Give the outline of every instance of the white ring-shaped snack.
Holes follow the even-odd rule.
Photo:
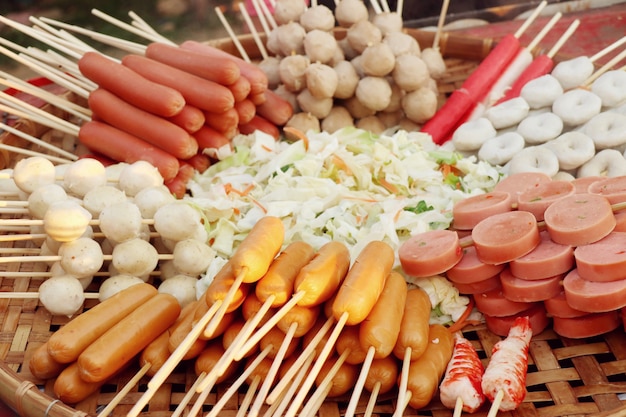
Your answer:
[[[547,111],[526,117],[525,119],[520,122],[517,128],[517,132],[523,137],[527,143],[535,145],[544,143],[555,138],[561,134],[563,129],[563,122],[560,117],[550,111]]]
[[[605,149],[600,151],[590,160],[581,166],[577,171],[577,178],[598,176],[613,177],[624,175],[626,175],[626,159],[622,153],[614,149]]]
[[[591,118],[583,127],[582,131],[593,139],[596,149],[605,149],[618,147],[626,143],[626,115],[615,112],[605,111]]]
[[[477,119],[465,122],[459,126],[453,134],[452,139],[452,143],[457,151],[477,151],[485,141],[496,136],[497,131],[488,119],[482,117]]]
[[[524,98],[532,109],[537,109],[552,105],[555,99],[563,94],[563,88],[557,79],[550,74],[546,74],[532,80],[525,84],[520,91],[520,97]]]
[[[581,89],[573,89],[566,92],[556,99],[552,106],[552,112],[561,118],[564,124],[570,126],[575,126],[582,125],[601,112],[602,108],[602,99],[596,94],[587,90]]]
[[[619,114],[626,115],[626,101],[620,104],[615,107],[611,108],[609,111],[618,113]]]
[[[572,181],[576,178],[575,177],[574,175],[566,171],[560,171],[552,177],[553,182],[554,181]]]
[[[594,81],[591,87],[591,91],[598,95],[602,101],[602,105],[606,108],[614,107],[620,104],[626,100],[626,71],[622,70],[613,70],[605,72]]]
[[[595,146],[593,141],[590,137],[583,133],[578,131],[570,131],[563,134],[545,145],[554,152],[559,161],[560,170],[571,170],[579,167],[595,156]]]
[[[556,155],[548,148],[544,146],[531,146],[525,148],[516,154],[510,161],[508,165],[508,174],[511,175],[524,172],[540,172],[552,177],[559,171],[559,161]]]
[[[483,143],[478,152],[478,158],[493,165],[503,165],[507,163],[519,152],[525,147],[525,142],[523,137],[516,132],[507,132],[487,140]]]
[[[559,62],[553,69],[551,73],[560,83],[563,89],[567,90],[581,86],[593,73],[595,69],[593,62],[587,56],[582,56]]]
[[[500,129],[513,126],[518,124],[528,115],[530,108],[526,100],[521,97],[516,97],[509,100],[505,101],[490,108],[485,112],[485,116],[492,124],[496,129]]]

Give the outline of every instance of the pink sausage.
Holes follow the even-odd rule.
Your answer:
[[[578,317],[589,314],[589,313],[583,311],[577,310],[573,308],[568,304],[564,291],[560,291],[557,295],[543,301],[548,313],[553,317],[570,318]]]
[[[622,280],[606,282],[596,282],[583,279],[578,273],[577,269],[573,269],[565,277],[563,281],[563,287],[568,304],[573,308],[582,311],[594,313],[616,310],[626,306],[626,279]]]
[[[575,193],[589,193],[588,189],[590,185],[599,180],[605,179],[607,177],[599,176],[590,176],[588,177],[582,177],[576,178],[571,181],[575,188]]]
[[[622,323],[619,313],[616,311],[601,313],[591,313],[584,316],[569,318],[557,317],[553,317],[553,330],[558,334],[563,337],[579,339],[583,338],[587,338],[607,333],[619,327]]]
[[[626,278],[626,232],[612,232],[599,241],[586,245],[578,246],[574,251],[574,255],[576,262],[577,270],[580,277],[587,280],[601,282],[621,280]]]
[[[622,232],[626,232],[626,211],[622,210],[623,211],[617,211],[614,215],[616,222],[616,224],[613,230],[614,231]]]
[[[461,294],[477,294],[487,292],[495,289],[500,287],[500,279],[498,274],[494,276],[484,280],[471,283],[453,283],[453,284]]]
[[[574,265],[574,248],[568,245],[562,245],[553,241],[547,231],[542,231],[540,234],[541,240],[538,246],[529,253],[521,257],[511,261],[509,264],[512,274],[517,277],[529,280],[548,278],[559,274],[563,274],[569,271]]]
[[[508,262],[525,255],[534,249],[540,243],[540,237],[536,219],[531,213],[523,211],[511,211],[492,216],[480,222],[472,231],[472,236],[478,257],[483,263],[499,264]]]
[[[575,186],[569,181],[551,181],[540,184],[536,187],[525,190],[519,195],[518,202],[518,210],[522,210],[530,212],[535,216],[538,221],[544,220],[544,212],[552,203],[560,199],[575,193]]]
[[[493,265],[495,264],[487,264],[483,262],[478,258],[475,247],[471,246],[463,247],[463,255],[461,259],[458,263],[448,270],[446,274],[449,280],[456,284],[470,284],[490,278],[500,273],[505,268],[505,264]]]
[[[503,317],[494,317],[485,315],[485,320],[487,328],[493,333],[499,336],[505,337],[507,336],[512,325],[518,317],[528,316],[531,325],[532,331],[534,335],[541,333],[548,325],[550,321],[547,315],[545,308],[542,303],[535,303],[531,308],[514,315]]]
[[[588,193],[595,194],[601,195],[607,198],[611,204],[620,203],[626,201],[626,176],[618,176],[616,177],[605,178],[591,183],[588,187]]]
[[[551,239],[560,244],[575,246],[588,244],[600,240],[611,232],[615,226],[616,222],[610,203],[605,197],[598,195],[597,194],[575,194],[559,200],[546,209],[544,216],[544,220]]]
[[[498,288],[481,293],[475,294],[474,298],[477,309],[484,314],[495,317],[501,317],[514,315],[530,308],[534,305],[532,302],[522,302],[512,301],[504,297],[501,286],[498,287]]]
[[[520,194],[528,189],[538,187],[540,184],[552,181],[551,177],[546,174],[538,172],[522,172],[509,175],[496,184],[493,191],[503,192],[507,192],[511,194],[513,204],[517,204],[518,200]]]
[[[399,260],[404,271],[407,275],[415,277],[426,277],[440,274],[448,270],[459,262],[462,257],[462,249],[459,243],[459,238],[456,232],[448,230],[431,230],[411,237],[401,245],[398,251]]]
[[[543,301],[556,295],[561,291],[561,281],[564,275],[558,275],[553,277],[537,280],[527,280],[516,277],[511,273],[510,269],[506,269],[500,274],[500,278],[503,294],[509,300],[521,302],[534,302]]]
[[[482,220],[492,215],[505,212],[512,210],[512,200],[511,195],[507,192],[493,191],[488,193],[472,196],[458,202],[453,206],[453,228],[460,230],[467,230],[471,229]]]

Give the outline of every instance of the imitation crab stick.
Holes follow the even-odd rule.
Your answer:
[[[101,87],[110,91],[125,100],[147,111],[163,117],[168,117],[176,115],[186,103],[184,98],[180,92],[172,88],[149,80],[127,67],[97,52],[85,52],[78,62],[78,67],[83,75]]]

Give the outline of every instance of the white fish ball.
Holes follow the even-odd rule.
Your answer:
[[[331,32],[315,29],[307,33],[303,41],[304,51],[309,58],[311,62],[329,63],[335,55],[336,48],[339,48],[335,37]]]
[[[59,275],[47,279],[39,286],[39,299],[45,308],[53,315],[61,315],[70,317],[79,311],[84,302],[85,298],[84,290],[80,282],[76,277],[69,275]]]
[[[92,189],[85,194],[83,198],[83,207],[89,211],[94,218],[98,218],[100,216],[100,212],[106,207],[110,205],[124,202],[128,200],[128,198],[122,190],[111,185],[102,185]]]
[[[118,185],[120,189],[124,191],[127,196],[134,196],[143,189],[149,187],[163,185],[164,180],[158,169],[148,162],[146,161],[140,160],[124,167],[119,174],[119,181]]]
[[[404,26],[404,22],[400,14],[396,12],[384,12],[373,15],[372,21],[376,27],[380,29],[383,35],[388,34],[386,33],[401,32]]]
[[[211,262],[216,255],[216,252],[208,245],[195,239],[188,239],[177,242],[173,251],[173,261],[175,268],[183,274],[194,276],[205,273]]]
[[[385,34],[383,38],[382,42],[388,45],[396,57],[401,55],[408,54],[412,54],[420,57],[421,51],[420,46],[416,39],[412,36],[406,33],[402,32],[391,32]]]
[[[321,4],[312,5],[305,10],[300,16],[300,20],[299,21],[302,26],[307,32],[316,29],[327,31],[331,31],[335,25],[335,17],[332,10],[325,5]]]
[[[202,225],[202,221],[200,213],[190,205],[184,202],[177,201],[162,206],[154,213],[154,228],[160,234],[162,238],[178,241],[193,237],[197,232],[198,225]]]
[[[63,176],[63,184],[68,193],[82,198],[86,193],[95,188],[106,184],[107,180],[105,166],[99,161],[92,158],[85,158],[75,161],[67,167]]]
[[[28,194],[32,192],[39,187],[48,185],[55,182],[56,174],[55,166],[47,158],[36,156],[24,158],[16,163],[13,170],[13,179],[17,187],[24,192]]]
[[[198,278],[187,275],[176,275],[162,282],[158,287],[158,292],[173,295],[178,301],[182,308],[183,307],[197,300],[196,285],[198,281]]]
[[[136,194],[133,201],[139,209],[143,218],[146,219],[152,219],[157,210],[164,205],[175,202],[176,199],[165,185],[161,185],[157,186],[149,187],[143,189]]]
[[[365,3],[361,0],[341,0],[336,3],[335,10],[335,17],[338,23],[341,27],[348,28],[357,22],[369,19],[369,11]]]
[[[100,223],[100,229],[106,238],[119,243],[127,240],[136,238],[140,236],[142,225],[142,216],[140,210],[137,205],[130,201],[127,200],[109,205],[102,210],[99,217]]]
[[[73,200],[65,200],[51,204],[45,214],[43,219],[45,232],[53,239],[61,242],[65,242],[77,239],[84,234],[92,218],[91,214],[83,207]]]
[[[136,238],[119,243],[114,247],[112,255],[112,265],[120,274],[133,275],[131,276],[141,277],[154,271],[158,264],[159,259],[159,255],[155,247],[151,244],[141,239]]]
[[[144,283],[144,281],[137,277],[129,275],[113,275],[102,282],[99,289],[99,301],[101,302],[111,297],[119,292],[128,288],[134,285]]]
[[[53,183],[46,186],[36,188],[28,197],[28,209],[31,216],[36,219],[43,219],[50,205],[57,202],[67,200],[67,194],[65,190],[62,186]]]
[[[100,270],[104,262],[104,256],[100,244],[91,238],[82,237],[72,241],[63,243],[58,249],[58,253],[61,257],[61,265],[67,273],[78,278],[93,275]]]

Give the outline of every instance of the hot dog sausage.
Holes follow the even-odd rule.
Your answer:
[[[256,105],[249,99],[244,99],[235,103],[234,107],[238,114],[238,124],[245,124],[250,122],[254,117],[256,115],[257,109]]]
[[[347,314],[346,325],[353,325],[361,323],[367,316],[380,296],[386,280],[393,266],[395,255],[394,251],[389,244],[381,241],[371,241],[361,250],[338,291],[332,306],[333,315],[338,322],[343,314]]]
[[[58,375],[66,366],[66,364],[58,362],[49,354],[47,341],[37,348],[31,357],[28,363],[30,371],[34,377],[44,380],[52,378]]]
[[[147,376],[152,376],[160,369],[170,356],[169,344],[170,336],[170,331],[166,330],[143,349],[139,357],[139,363],[141,367],[150,364],[150,367],[146,373]]]
[[[205,119],[204,112],[197,107],[186,104],[180,112],[175,115],[168,118],[169,121],[182,128],[189,133],[192,134],[196,132],[204,125]]]
[[[210,57],[205,54],[162,43],[156,42],[148,45],[145,51],[147,57],[211,81],[224,85],[231,85],[240,78],[241,74],[239,68],[232,59],[224,57]]]
[[[350,254],[346,245],[340,242],[332,241],[323,245],[308,263],[302,267],[295,280],[294,285],[294,293],[299,294],[303,297],[297,302],[301,306],[307,307],[320,304],[326,301],[335,293],[341,282],[344,278],[350,266]]]
[[[152,81],[179,91],[182,95],[186,103],[190,104],[203,110],[220,113],[232,108],[234,104],[234,99],[231,91],[225,86],[203,78],[194,75],[143,56],[130,54],[123,57],[122,64],[136,72],[147,79]]]
[[[335,343],[335,349],[338,355],[347,355],[345,359],[346,362],[352,364],[362,364],[364,361],[368,351],[362,347],[359,338],[359,325],[353,325],[351,326],[345,326],[341,331]]]
[[[231,261],[228,261],[216,275],[204,294],[205,302],[207,306],[211,306],[216,302],[224,299],[235,280]],[[227,312],[231,312],[239,308],[245,299],[250,289],[248,285],[240,285],[234,297],[229,305]],[[201,315],[196,314],[195,319],[196,321],[200,319]]]
[[[198,144],[187,131],[168,120],[148,112],[131,104],[103,88],[98,88],[90,93],[88,101],[89,106],[94,113],[98,115],[99,120],[103,121],[137,137],[163,150],[180,159],[186,159],[196,154],[198,150]]]
[[[371,392],[378,390],[379,394],[387,393],[396,387],[398,375],[398,362],[396,358],[392,356],[389,356],[373,360],[370,366],[367,377],[364,384],[365,389]]]
[[[345,362],[337,369],[330,382],[331,387],[326,396],[329,397],[337,397],[347,393],[354,385],[355,382],[358,375],[358,366]],[[332,357],[324,363],[315,381],[318,387],[324,381],[335,364],[337,357]]]
[[[94,121],[90,121],[83,124],[79,131],[78,138],[80,142],[92,151],[99,153],[118,162],[125,162],[130,164],[142,160],[149,162],[158,169],[164,180],[171,180],[178,174],[179,168],[179,162],[177,158],[161,149],[154,146],[145,141],[106,123]]]
[[[181,311],[181,307],[176,298],[169,294],[160,293],[155,295],[124,318],[97,339],[82,352],[77,360],[82,379],[89,382],[96,382],[105,380],[125,366],[130,360],[171,325],[175,322]]]
[[[214,129],[224,135],[227,139],[231,140],[238,133],[239,115],[236,109],[233,107],[225,111],[217,113],[215,112],[205,112],[205,125]]]
[[[117,293],[113,296],[77,316],[51,335],[47,343],[48,352],[58,363],[69,363],[75,361],[83,350],[100,336],[141,305],[157,294],[157,289],[152,285],[145,283],[140,283],[129,287]]]
[[[284,99],[278,94],[271,90],[267,90],[265,93],[266,100],[262,105],[257,106],[256,110],[258,114],[278,126],[284,126],[293,115],[294,111],[290,103]]]
[[[88,397],[98,391],[106,382],[106,380],[95,382],[90,382],[86,381],[81,378],[81,372],[77,363],[75,362],[64,369],[58,376],[54,383],[53,390],[57,398],[68,404],[75,404],[86,399]]]
[[[312,329],[316,322],[320,312],[321,308],[320,306],[306,307],[296,305],[288,311],[284,317],[279,320],[276,327],[286,334],[293,325],[297,326],[293,334],[293,337],[302,337]]]
[[[411,363],[409,368],[408,387],[410,394],[409,405],[416,409],[424,408],[432,399],[438,387],[447,365],[452,356],[454,343],[453,336],[444,326],[437,324],[430,325],[428,345],[422,356]]]
[[[251,134],[258,130],[263,132],[273,137],[277,140],[280,138],[280,131],[277,126],[272,123],[260,115],[256,114],[251,121],[245,124],[240,124],[239,129],[240,133],[246,135]]]
[[[130,103],[149,112],[165,117],[173,116],[179,112],[186,103],[184,98],[180,92],[170,87],[148,80],[131,69],[98,53],[89,51],[83,54],[78,62],[78,67],[83,75],[101,87],[115,94]]]
[[[382,358],[391,354],[395,346],[400,332],[402,320],[406,302],[408,288],[405,280],[403,276],[397,272],[393,271],[388,276],[382,291],[378,300],[367,317],[359,326],[359,339],[362,347],[366,350],[373,348],[375,351],[374,358]]]
[[[193,134],[193,135],[198,144],[200,150],[205,150],[207,149],[216,151],[224,147],[230,150],[231,144],[230,139],[222,133],[207,125],[204,125]]]
[[[269,348],[269,352],[267,355],[268,358],[275,358],[277,354],[279,349],[283,343],[285,334],[278,328],[274,327],[266,334],[261,339],[259,343],[259,349],[262,351]],[[300,344],[300,338],[290,338],[288,346],[285,355],[287,357],[291,356],[298,348]]]
[[[403,360],[407,349],[411,349],[410,357],[411,361],[417,360],[424,352],[428,344],[429,323],[432,306],[428,294],[420,288],[411,288],[407,293],[399,335],[393,352],[396,357]]]
[[[195,360],[194,368],[196,375],[200,375],[202,373],[208,374],[217,364],[225,351],[222,344],[218,339],[214,343],[209,343]],[[233,361],[229,365],[226,370],[217,377],[215,383],[218,384],[228,379],[234,375],[237,370],[239,363]]]
[[[266,216],[258,220],[237,248],[230,261],[234,275],[237,277],[243,274],[243,282],[248,283],[256,282],[266,273],[274,259],[281,249],[284,237],[284,226],[280,218],[272,216]]]
[[[271,264],[267,272],[257,283],[255,287],[255,292],[257,296],[261,301],[265,302],[270,296],[274,297],[271,307],[278,307],[286,303],[293,293],[294,287],[294,282],[299,271],[308,263],[315,253],[314,248],[309,244],[303,241],[294,241],[285,248]]]

